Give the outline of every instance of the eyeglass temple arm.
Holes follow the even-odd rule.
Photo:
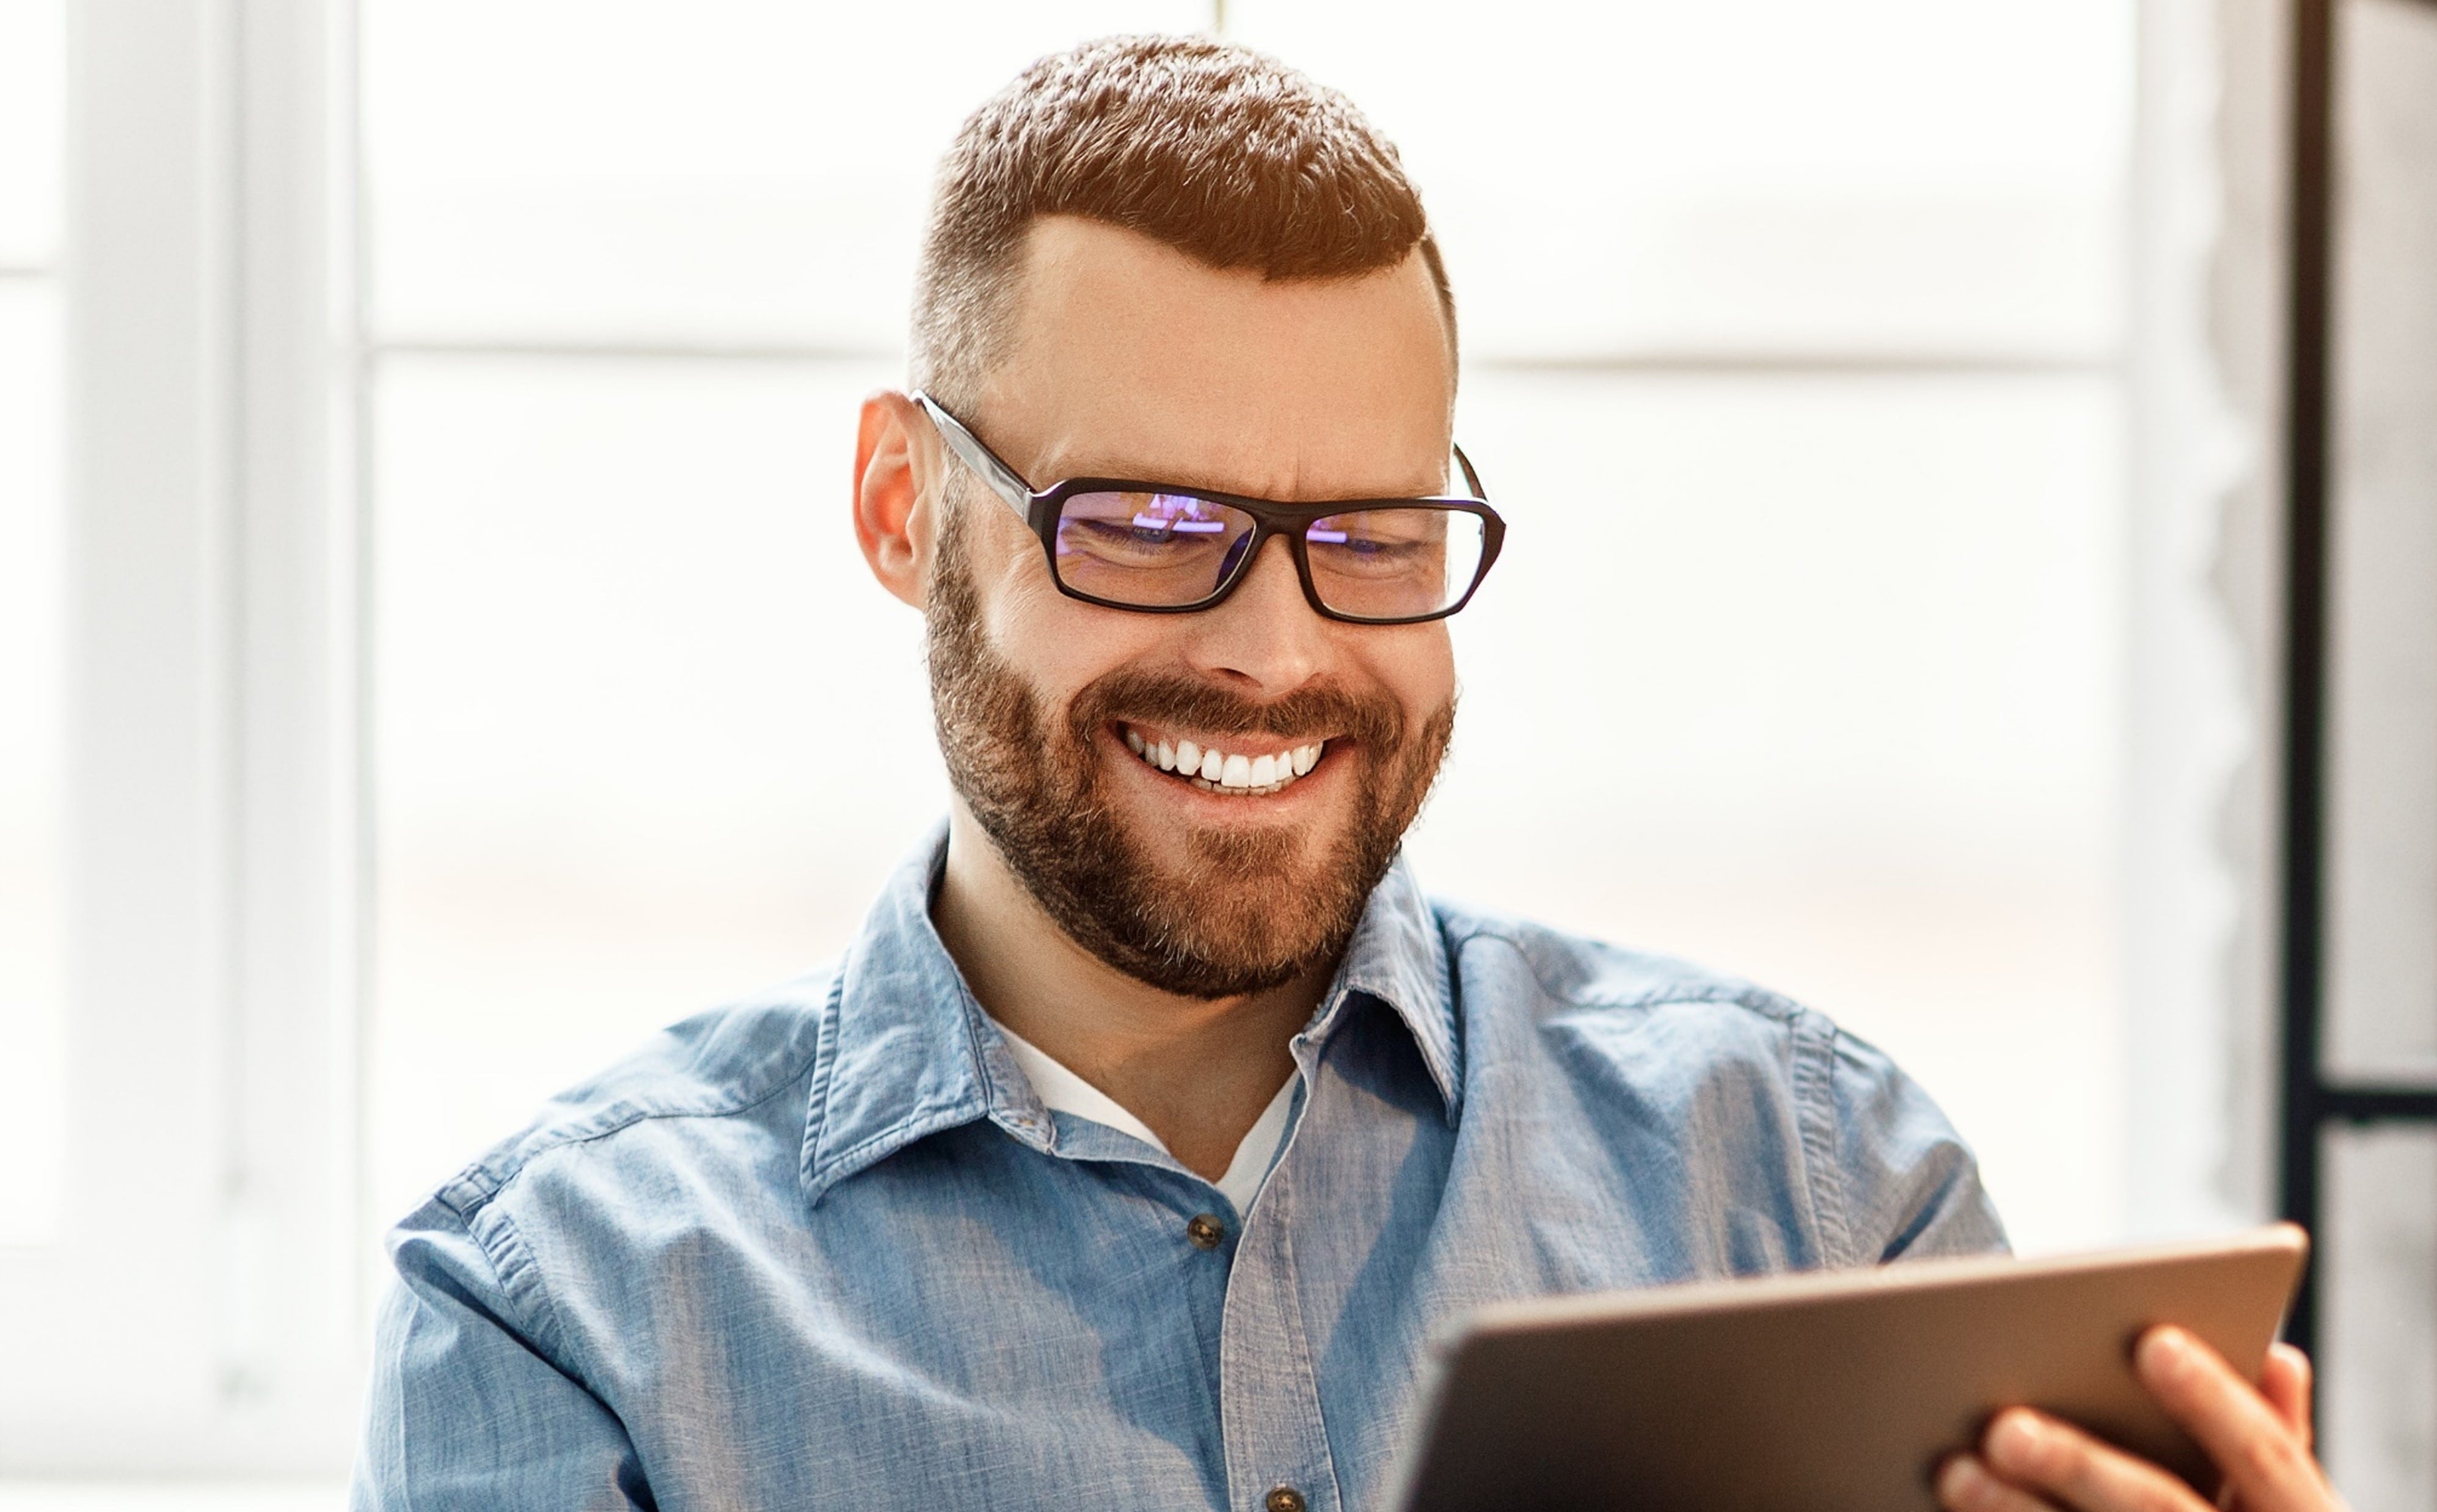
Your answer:
[[[918,392],[910,396],[930,418],[951,450],[1023,518],[1029,520],[1033,490],[1026,480],[996,455],[952,414],[925,394]]]
[[[1460,445],[1450,445],[1455,459],[1461,466],[1473,499],[1486,502],[1486,493],[1473,466]]]

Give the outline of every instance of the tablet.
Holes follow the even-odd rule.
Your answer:
[[[2170,1322],[2190,1329],[2255,1379],[2300,1274],[2307,1241],[2288,1223],[2211,1241],[2054,1258],[1928,1260],[1871,1268],[1501,1304],[1476,1312],[1444,1339],[1388,1505],[1403,1512],[1931,1512],[1933,1469],[1946,1452],[1971,1445],[1996,1409],[2031,1404],[2079,1424],[2213,1490],[2217,1477],[2207,1459],[2140,1388],[2130,1369],[2130,1345],[2147,1327]]]

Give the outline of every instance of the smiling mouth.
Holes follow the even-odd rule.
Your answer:
[[[1325,741],[1271,748],[1256,754],[1249,747],[1235,752],[1126,724],[1118,728],[1128,747],[1145,764],[1207,792],[1254,798],[1280,792],[1316,766],[1326,749]]]

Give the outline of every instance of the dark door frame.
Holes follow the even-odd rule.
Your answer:
[[[2324,1132],[2332,1125],[2437,1121],[2437,1088],[2331,1079],[2323,1066],[2325,809],[2328,662],[2327,625],[2332,336],[2336,295],[2332,278],[2337,0],[2293,0],[2288,136],[2289,210],[2285,534],[2286,548],[2280,995],[2279,1208],[2282,1216],[2322,1236]],[[2306,1350],[2320,1343],[2323,1257],[2313,1257],[2288,1323],[2287,1337]]]

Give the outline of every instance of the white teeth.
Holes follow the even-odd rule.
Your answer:
[[[1248,796],[1264,796],[1279,791],[1312,769],[1324,752],[1324,741],[1257,756],[1232,754],[1187,740],[1156,740],[1129,727],[1121,731],[1127,745],[1144,763],[1190,780],[1204,790]]]

